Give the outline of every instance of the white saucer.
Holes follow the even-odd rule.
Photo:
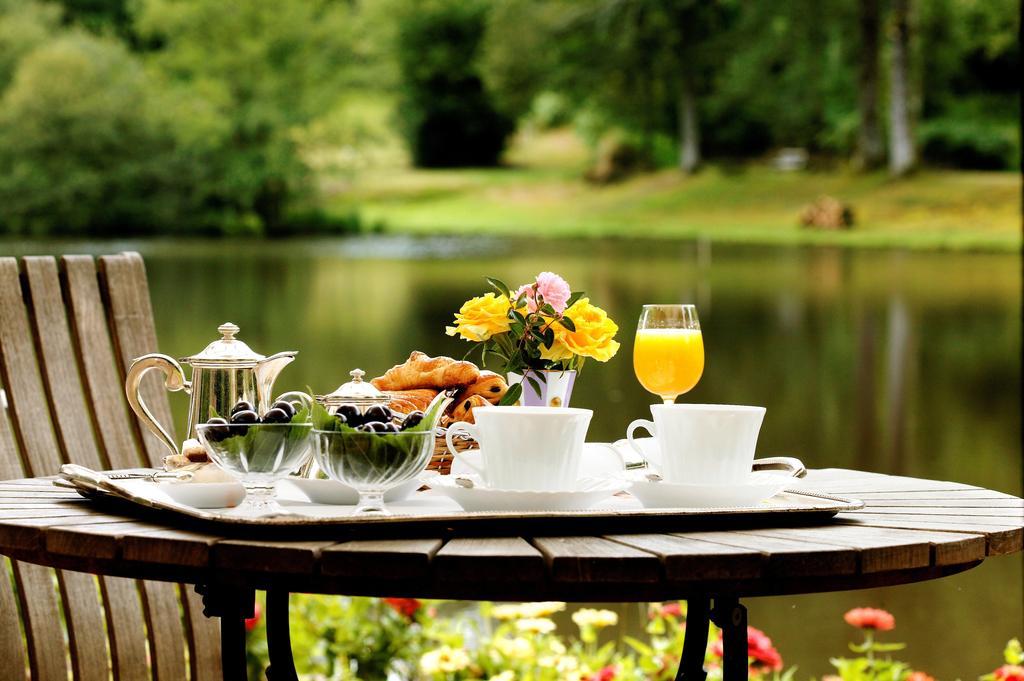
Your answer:
[[[295,476],[291,476],[281,481],[280,485],[291,485],[310,501],[315,504],[334,505],[354,505],[358,503],[359,496],[355,489],[343,483],[328,479],[312,479]],[[389,490],[384,495],[384,503],[394,503],[404,500],[426,482],[430,485],[437,473],[432,471],[424,471],[418,477]]]
[[[752,473],[747,483],[735,484],[689,484],[673,483],[665,481],[652,482],[638,475],[629,491],[647,508],[712,508],[753,506],[771,498],[793,483],[794,479],[787,475],[767,471]]]
[[[486,487],[477,475],[448,475],[435,478],[429,482],[432,489],[456,502],[466,511],[543,511],[556,512],[586,509],[631,486],[629,481],[606,478],[588,478],[580,480],[577,489],[562,491],[507,490]],[[465,487],[458,484],[456,478],[463,478],[473,481],[473,487]]]

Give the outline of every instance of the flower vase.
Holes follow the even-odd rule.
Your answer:
[[[577,373],[575,370],[543,370],[531,373],[543,374],[544,380],[536,379],[541,392],[540,396],[529,380],[524,382],[522,375],[512,372],[507,373],[507,379],[509,386],[523,382],[522,393],[517,405],[525,406],[568,407]]]

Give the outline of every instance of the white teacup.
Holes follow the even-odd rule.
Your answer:
[[[557,491],[574,489],[577,485],[584,441],[593,412],[587,409],[513,406],[474,408],[473,413],[476,423],[457,422],[448,427],[446,438],[449,451],[479,473],[488,486],[500,489],[538,490]],[[454,448],[451,438],[459,432],[464,432],[481,444],[482,467],[478,467]]]
[[[640,419],[632,422],[627,429],[627,438],[631,447],[643,457],[643,451],[634,440],[634,430],[643,427],[655,436],[661,456],[660,474],[667,482],[693,484],[732,484],[743,483],[750,477],[758,435],[766,411],[764,407],[733,405],[672,404],[650,406],[654,421]]]

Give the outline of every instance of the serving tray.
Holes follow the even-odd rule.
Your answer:
[[[159,517],[160,521],[202,526],[219,531],[266,536],[277,530],[290,537],[299,531],[305,536],[379,536],[385,531],[389,537],[437,532],[466,535],[543,535],[577,533],[641,532],[821,524],[840,512],[860,510],[865,504],[861,501],[805,489],[789,489],[762,503],[749,507],[648,509],[627,493],[618,494],[592,508],[563,511],[463,511],[455,502],[429,489],[417,492],[402,502],[388,505],[391,516],[352,515],[354,506],[314,504],[300,497],[279,497],[279,503],[289,514],[255,516],[243,514],[234,509],[202,509],[178,503],[162,490],[160,484],[141,479],[112,479],[109,475],[120,471],[93,471],[80,466],[64,466],[55,484],[76,489],[80,494],[106,507],[116,507],[117,512]],[[146,469],[133,469],[132,473],[156,472]]]

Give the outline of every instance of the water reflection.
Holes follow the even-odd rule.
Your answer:
[[[241,337],[261,353],[295,348],[301,354],[277,381],[279,389],[331,390],[356,366],[376,375],[416,350],[460,356],[468,346],[442,333],[460,302],[484,289],[483,275],[493,274],[514,285],[544,269],[555,270],[605,308],[620,325],[621,354],[607,365],[589,364],[579,382],[573,404],[598,410],[590,436],[597,441],[619,438],[630,420],[643,415],[652,399],[634,379],[631,366],[632,334],[642,303],[695,302],[699,307],[707,356],[704,377],[686,401],[763,404],[768,408],[758,453],[797,455],[810,467],[840,467],[957,480],[1021,495],[1020,350],[1020,256],[805,249],[741,248],[670,242],[605,241],[585,243],[444,239],[372,238],[346,241],[105,244],[9,245],[8,252],[109,252],[138,247],[147,257],[161,350],[176,357],[193,353],[215,338],[217,325],[229,319],[242,327]],[[905,658],[937,676],[967,678],[995,667],[1004,640],[1022,634],[1022,573],[1020,557],[994,559],[973,571],[937,582],[864,592],[752,600],[750,621],[770,633],[789,662],[801,665],[800,677],[828,672],[827,656],[843,654],[850,631],[840,618],[845,609],[862,603],[891,608],[899,619],[894,638],[910,641]],[[183,425],[185,399],[173,405]],[[957,651],[939,659],[935,650]]]

